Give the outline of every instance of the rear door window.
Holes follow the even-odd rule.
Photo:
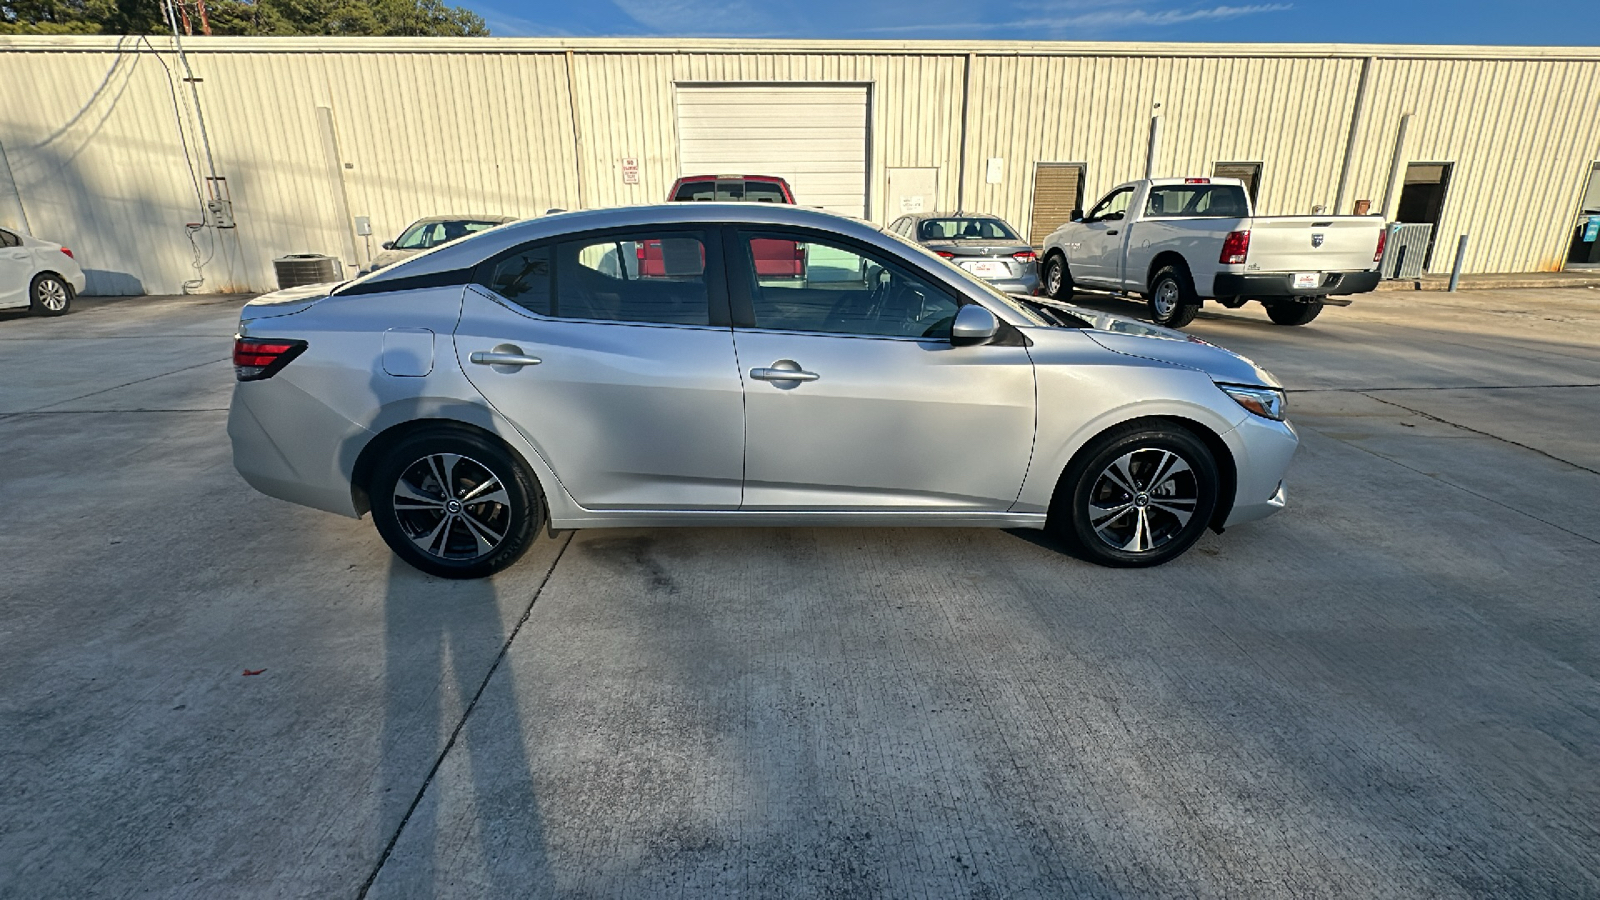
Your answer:
[[[641,233],[573,241],[555,245],[555,298],[551,315],[607,321],[692,325],[709,325],[709,295],[706,276],[706,250],[702,232],[675,232],[657,234]]]

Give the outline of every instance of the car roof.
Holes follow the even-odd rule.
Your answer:
[[[365,284],[454,271],[470,267],[499,252],[533,241],[596,230],[663,225],[728,223],[737,224],[808,227],[848,236],[889,249],[893,244],[876,225],[856,218],[789,204],[755,204],[743,202],[677,202],[627,207],[574,211],[517,221],[432,248],[395,265],[381,269],[358,280]]]
[[[746,181],[753,181],[771,183],[780,183],[787,184],[786,180],[779,176],[761,175],[715,174],[707,174],[705,175],[690,175],[682,176],[677,179],[677,183],[700,180],[727,180],[740,179]]]
[[[514,217],[487,215],[463,214],[459,215],[443,215],[420,218],[414,221],[411,225],[439,222],[464,221],[479,221],[505,223],[518,220]]]

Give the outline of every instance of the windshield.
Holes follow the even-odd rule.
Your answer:
[[[933,252],[920,244],[887,230],[881,232],[915,254],[923,261],[932,264],[936,264],[956,276],[965,283],[978,286],[989,296],[1017,313],[1031,323],[1043,326],[1052,324],[1037,312],[996,288],[993,284],[977,276]]]
[[[393,244],[393,249],[404,250],[423,250],[500,225],[499,221],[463,219],[465,220],[423,220],[412,224]]]
[[[918,226],[918,240],[1019,240],[1014,232],[1004,222],[993,218],[967,217],[951,218],[924,219]]]

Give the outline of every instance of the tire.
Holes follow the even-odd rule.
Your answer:
[[[1182,427],[1152,423],[1133,423],[1110,430],[1091,441],[1065,471],[1054,495],[1048,527],[1083,559],[1105,566],[1128,568],[1160,565],[1184,553],[1200,538],[1216,509],[1220,480],[1217,463],[1204,442]]]
[[[375,466],[367,487],[375,526],[394,553],[410,565],[426,573],[452,579],[479,578],[498,572],[518,560],[532,543],[545,513],[535,482],[518,459],[498,442],[470,431],[444,428],[410,435],[386,451]],[[440,489],[441,481],[450,484],[449,492]]]
[[[1308,302],[1293,300],[1278,300],[1264,303],[1268,317],[1276,324],[1286,326],[1298,326],[1307,324],[1315,319],[1325,307],[1321,297]]]
[[[37,315],[52,316],[64,315],[69,311],[74,293],[72,287],[61,277],[53,273],[46,272],[36,276],[31,283],[29,294],[31,312]]]
[[[1042,281],[1043,292],[1051,298],[1060,301],[1069,301],[1074,295],[1074,283],[1067,263],[1063,255],[1058,252],[1054,252],[1047,257]]]
[[[1152,280],[1147,300],[1152,320],[1155,324],[1171,328],[1181,328],[1192,322],[1200,308],[1200,301],[1195,291],[1189,274],[1182,266],[1170,265],[1159,269]]]

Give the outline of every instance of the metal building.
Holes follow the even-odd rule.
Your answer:
[[[1036,239],[1116,183],[1147,174],[1246,177],[1263,213],[1351,212],[1360,200],[1390,220],[1430,221],[1439,248],[1470,233],[1467,272],[1554,271],[1577,255],[1586,199],[1600,191],[1600,49],[1391,46],[595,39],[186,38],[187,70],[169,38],[8,37],[0,45],[0,223],[71,245],[99,293],[271,290],[273,258],[302,252],[330,253],[352,270],[414,218],[443,213],[533,216],[550,209],[660,202],[679,174],[778,174],[790,178],[800,202],[886,223],[906,210],[960,208],[998,213]],[[212,197],[231,202],[232,228],[202,211]],[[1428,265],[1447,268],[1451,253],[1440,250]]]

